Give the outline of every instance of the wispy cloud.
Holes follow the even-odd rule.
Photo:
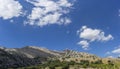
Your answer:
[[[117,48],[112,51],[111,52],[111,53],[116,54],[120,54],[120,47]]]
[[[106,36],[105,37],[105,32],[103,32],[103,31],[99,29],[95,29],[89,28],[86,26],[82,26],[82,28],[76,32],[78,33],[76,34],[79,34],[79,38],[82,39],[80,42],[77,43],[82,46],[82,48],[86,50],[89,46],[91,42],[97,41],[100,42],[108,41],[113,39],[113,36],[110,34]]]
[[[120,46],[118,46],[113,49],[113,50],[106,52],[106,55],[112,55],[114,57],[119,57],[120,55]]]

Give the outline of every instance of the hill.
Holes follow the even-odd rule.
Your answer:
[[[103,58],[96,56],[96,55],[83,52],[79,52],[72,50],[66,49],[68,50],[59,51],[55,51],[40,47],[34,46],[26,46],[22,48],[10,48],[0,47],[0,68],[2,69],[13,68],[26,67],[39,65],[41,66],[42,64],[45,65],[43,64],[47,65],[48,63],[48,67],[51,63],[53,65],[58,63],[58,67],[59,66],[63,64],[66,64],[66,62],[69,66],[69,64],[72,65],[73,63],[79,66],[79,64],[83,64],[81,65],[88,64],[112,64],[110,65],[115,64],[119,65],[120,61],[120,59],[116,58]]]

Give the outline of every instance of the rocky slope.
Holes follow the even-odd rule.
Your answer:
[[[71,50],[55,51],[40,47],[32,46],[25,46],[27,47],[19,48],[10,48],[12,49],[8,48],[0,47],[0,68],[7,68],[14,67],[12,68],[18,67],[22,67],[34,65],[40,64],[45,62],[51,59],[53,60],[55,59],[59,59],[61,61],[66,61],[71,62],[69,61],[74,61],[79,63],[82,60],[90,60],[88,61],[93,62],[99,60],[103,60],[102,58],[98,57],[95,55],[87,53],[74,51],[72,50]]]
[[[12,54],[9,52],[4,51],[6,50],[0,49],[0,69],[6,69],[12,67],[14,68],[19,67],[28,66],[38,64],[42,62],[38,60],[39,61],[31,59],[26,57],[26,56],[19,54]]]
[[[60,56],[60,54],[56,52],[48,50],[48,49],[38,47],[32,46],[25,46],[27,47],[19,48],[14,48],[12,49],[8,48],[0,47],[0,68],[16,67],[21,67],[25,66],[36,65],[44,62],[47,61],[48,58],[52,58],[58,56]]]

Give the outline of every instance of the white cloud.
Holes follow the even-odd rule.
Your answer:
[[[86,50],[87,50],[89,46],[89,42],[85,40],[83,40],[77,43],[80,45],[82,45],[82,48]]]
[[[120,55],[120,46],[116,47],[111,51],[106,52],[106,55],[111,55],[115,57],[119,57]]]
[[[107,56],[107,58],[115,58],[112,56]]]
[[[50,0],[34,0],[36,1],[29,0],[25,0],[28,2],[34,5],[36,7],[33,8],[31,13],[28,17],[28,21],[25,22],[25,24],[34,25],[42,27],[43,26],[51,24],[60,24],[58,25],[63,24],[68,24],[72,21],[67,17],[64,15],[70,12],[70,9],[73,5],[73,3],[68,1],[69,0],[56,0],[58,1]]]
[[[115,54],[120,54],[120,48],[118,48],[114,50],[111,52]]]
[[[4,19],[10,19],[11,18],[21,16],[19,15],[23,12],[21,12],[22,10],[22,6],[18,1],[14,0],[0,0],[0,17],[2,17]]]
[[[89,28],[86,26],[82,26],[82,28],[76,32],[78,33],[76,34],[79,34],[79,38],[84,40],[82,40],[82,41],[86,41],[88,45],[87,47],[86,45],[86,48],[89,47],[90,42],[97,41],[103,42],[104,41],[108,41],[113,39],[113,36],[110,34],[106,36],[105,37],[105,32],[103,32],[103,31],[99,29],[95,29]],[[80,43],[78,44],[82,45],[84,48],[84,45]],[[80,41],[80,42],[81,42],[81,41]]]
[[[83,26],[80,30],[81,31],[79,36],[80,38],[92,41],[98,40],[96,41],[108,41],[114,38],[112,36],[110,33],[108,36],[105,36],[105,34],[102,30],[98,29],[96,29],[88,28],[87,26]]]

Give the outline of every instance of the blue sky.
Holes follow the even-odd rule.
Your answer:
[[[102,57],[111,56],[115,56],[113,57],[119,56],[120,52],[120,24],[120,15],[119,17],[120,11],[119,13],[120,7],[120,0],[75,0],[77,1],[69,0],[61,0],[55,1],[57,0],[51,0],[51,3],[47,0],[39,0],[41,1],[33,0],[12,0],[4,2],[6,0],[1,0],[0,3],[0,45],[3,46],[10,48],[20,48],[28,45],[45,47],[49,49],[56,50],[71,49],[86,52],[92,53]],[[93,34],[97,32],[99,34],[93,35]],[[2,9],[6,7],[9,7],[6,9]],[[85,30],[89,30],[86,33]],[[97,39],[96,35],[97,36],[99,37]],[[93,36],[93,37],[90,36],[94,35]],[[9,5],[10,7],[7,6]],[[43,9],[46,8],[48,9]],[[79,31],[78,33],[76,32]],[[81,34],[84,33],[83,35]],[[80,42],[83,41],[85,42]]]

